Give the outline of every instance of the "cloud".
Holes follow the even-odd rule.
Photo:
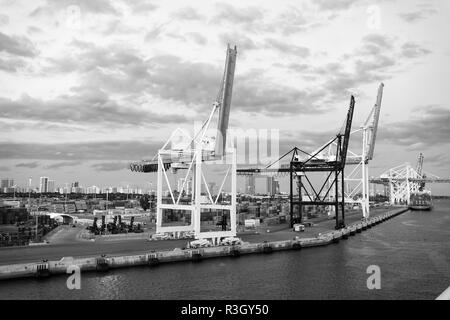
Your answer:
[[[449,153],[441,153],[437,154],[425,154],[424,157],[424,168],[428,167],[429,166],[439,168],[444,168],[448,167],[448,164],[450,161]]]
[[[423,148],[427,148],[438,145],[448,144],[450,135],[450,126],[447,124],[450,123],[450,110],[441,106],[429,105],[415,108],[412,113],[414,116],[406,121],[398,122],[382,125],[379,131],[380,133],[379,138],[391,143],[406,146],[412,146],[420,149]]]
[[[234,109],[240,110],[245,112],[256,113],[273,116],[283,116],[291,114],[306,114],[323,112],[327,109],[319,105],[318,102],[323,93],[318,90],[317,91],[304,89],[298,89],[281,84],[272,83],[264,77],[264,70],[253,70],[247,74],[236,77],[232,103]]]
[[[425,19],[431,15],[436,14],[437,10],[434,9],[429,7],[426,7],[419,10],[405,13],[401,13],[397,15],[404,21],[410,23],[412,23]]]
[[[9,17],[7,15],[1,14],[0,15],[0,26],[4,26],[9,24]]]
[[[231,32],[227,32],[219,34],[219,40],[223,46],[228,44],[232,45],[236,45],[239,51],[238,52],[239,56],[245,55],[247,51],[255,49],[259,49],[259,48],[256,44],[251,38],[246,35],[246,32],[238,32],[235,31]]]
[[[265,47],[270,48],[272,48],[284,53],[289,53],[294,55],[298,57],[305,58],[310,55],[310,51],[307,47],[303,46],[298,46],[289,42],[284,41],[273,38],[267,38],[265,42]]]
[[[134,0],[132,1],[126,2],[130,7],[132,9],[133,13],[140,14],[144,13],[152,12],[158,9],[157,5],[147,0]]]
[[[43,100],[34,98],[24,95],[18,100],[13,100],[4,98],[0,98],[0,117],[9,119],[20,120],[34,120],[55,122],[59,123],[94,124],[104,124],[139,125],[146,123],[161,123],[188,122],[187,118],[183,115],[176,114],[170,115],[157,114],[143,107],[126,107],[109,98],[105,92],[96,88],[83,87],[71,88],[74,93],[59,96],[52,100]]]
[[[125,162],[108,162],[104,163],[99,163],[92,165],[93,168],[99,171],[116,171],[123,170],[128,168],[129,164],[128,162],[124,163]]]
[[[0,142],[0,159],[35,159],[58,160],[76,161],[87,160],[136,160],[152,158],[158,149],[163,145],[163,141],[143,141],[125,140],[123,141],[101,141],[86,143],[57,143],[53,144],[37,143],[26,143]]]
[[[231,23],[245,24],[249,24],[258,20],[261,20],[264,16],[263,10],[258,7],[254,6],[241,7],[237,8],[227,3],[219,3],[217,6],[218,11],[215,16],[214,21],[227,21]]]
[[[202,15],[198,13],[198,11],[191,7],[183,7],[185,8],[178,9],[173,15],[174,18],[180,20],[202,20],[206,18]]]
[[[415,58],[423,56],[428,55],[431,51],[423,47],[416,43],[412,42],[408,42],[404,44],[403,44],[401,49],[402,51],[401,52],[402,56],[406,57],[407,58]]]
[[[40,6],[31,12],[30,15],[32,17],[38,16],[44,14],[49,14],[53,15],[56,11],[63,10],[70,11],[73,7],[79,8],[81,14],[87,12],[97,14],[112,14],[116,15],[120,13],[114,8],[114,7],[109,0],[98,0],[94,1],[88,0],[46,0],[44,5]]]
[[[80,161],[70,161],[68,162],[60,162],[51,164],[44,167],[46,169],[59,169],[64,167],[68,167],[77,166],[83,163]]]
[[[318,6],[319,9],[324,10],[342,10],[350,8],[353,4],[357,2],[357,0],[335,0],[331,1],[327,0],[317,0],[313,2]]]
[[[32,169],[37,167],[39,166],[39,162],[38,162],[34,161],[36,162],[24,163],[20,163],[15,166],[15,167],[22,168],[28,168]]]
[[[185,34],[186,37],[196,43],[200,45],[204,45],[207,44],[208,41],[206,37],[205,37],[199,33],[195,32],[189,32]]]
[[[403,66],[413,59],[422,55],[428,54],[429,51],[417,44],[410,42],[402,43],[393,37],[381,34],[370,34],[363,37],[359,46],[352,54],[344,54],[338,61],[326,64],[324,67],[310,68],[304,67],[304,72],[314,75],[318,74],[325,78],[324,82],[321,86],[326,93],[326,97],[325,101],[331,102],[337,99],[341,99],[344,93],[352,92],[357,88],[363,85],[372,83],[385,81],[390,78]]]
[[[35,57],[38,53],[38,52],[33,43],[27,38],[23,36],[9,36],[1,32],[0,33],[0,52],[5,52],[14,55],[24,57]]]
[[[8,58],[4,58],[0,57],[0,70],[2,70],[8,72],[13,72],[11,73],[17,72],[22,69],[26,66],[26,62],[23,59],[15,57]]]
[[[34,26],[29,26],[27,29],[27,33],[32,35],[37,34],[41,34],[43,32],[42,29],[39,28]]]

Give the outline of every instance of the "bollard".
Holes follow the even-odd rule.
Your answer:
[[[239,249],[234,247],[231,247],[229,252],[230,256],[235,257],[239,257],[241,253]]]
[[[155,266],[159,265],[160,262],[158,258],[157,259],[157,254],[153,253],[154,254],[149,254],[147,257],[147,262],[148,266]]]
[[[45,278],[49,276],[50,276],[49,264],[48,263],[45,259],[43,262],[43,263],[38,264],[36,270],[36,277],[39,278]]]
[[[96,270],[99,271],[105,272],[109,270],[109,263],[107,259],[106,259],[104,255],[102,255],[102,256],[96,259]]]
[[[201,261],[202,259],[202,255],[200,251],[201,250],[192,250],[191,253],[191,257],[192,261],[197,262]]]
[[[271,246],[265,241],[263,245],[263,253],[272,253],[273,250]]]
[[[292,244],[292,248],[296,250],[301,250],[302,248],[302,247],[301,243],[297,242],[295,242]]]

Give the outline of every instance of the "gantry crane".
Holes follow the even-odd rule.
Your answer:
[[[211,239],[213,243],[217,243],[221,237],[236,237],[236,148],[227,146],[227,135],[237,52],[236,46],[232,49],[228,44],[226,52],[226,58],[224,72],[219,92],[207,119],[192,137],[182,130],[177,128],[152,160],[132,163],[130,169],[136,172],[157,172],[157,233],[170,233],[177,237],[183,232],[194,232],[195,239]],[[228,167],[217,195],[214,200],[208,185],[203,167],[207,163],[225,163]],[[201,213],[206,210],[214,210],[222,212],[222,222],[231,221],[229,230],[223,226],[221,231],[202,232],[200,223]],[[176,212],[187,212],[190,216],[190,224],[181,226],[163,226],[163,217],[165,211]],[[175,197],[168,176],[168,172],[171,167],[174,173],[178,170],[187,170],[178,197]],[[218,202],[226,180],[230,176],[231,178],[231,199],[227,202]],[[217,113],[218,119],[216,136],[208,140],[206,135],[212,121]],[[164,182],[166,183],[170,196],[168,203],[163,203],[163,190]],[[182,136],[187,143],[173,147],[173,143],[177,134]],[[190,201],[186,202],[180,201],[184,190],[192,195]],[[207,197],[202,196],[202,184],[207,192]],[[225,216],[224,212],[229,212],[229,219]]]
[[[336,213],[335,217],[336,221],[336,230],[345,226],[345,209],[344,196],[339,199],[338,194],[340,188],[343,195],[344,181],[344,170],[347,160],[347,153],[351,130],[355,101],[354,97],[351,95],[350,103],[345,121],[345,126],[337,135],[313,152],[308,152],[296,147],[292,149],[281,157],[264,168],[241,168],[237,170],[240,175],[265,174],[289,174],[290,180],[290,220],[291,226],[297,222],[301,223],[303,218],[303,207],[309,205],[334,206]],[[313,180],[309,179],[308,173],[326,172],[326,180],[315,189]],[[327,157],[323,157],[323,151],[329,148],[333,150]],[[335,191],[334,199],[329,199],[328,196],[333,187]],[[282,163],[283,159],[289,159],[289,164]],[[342,214],[340,219],[338,214],[339,206]],[[332,183],[326,187],[330,178],[332,178]],[[298,190],[296,195],[294,189]],[[294,212],[296,206],[298,211]]]
[[[366,120],[361,127],[351,132],[353,136],[362,132],[362,149],[360,155],[350,150],[347,159],[347,165],[356,165],[345,178],[346,184],[357,183],[350,191],[346,192],[344,190],[344,196],[347,202],[358,202],[361,204],[363,217],[368,219],[369,215],[369,162],[373,160],[377,133],[381,107],[384,85],[382,82],[379,86],[375,104],[372,108]],[[352,199],[361,191],[361,197],[356,201]]]

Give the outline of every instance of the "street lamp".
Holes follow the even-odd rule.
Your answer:
[[[28,190],[29,195],[28,200],[28,210],[30,216],[31,213],[31,189],[32,181],[32,177],[29,177],[29,186]]]

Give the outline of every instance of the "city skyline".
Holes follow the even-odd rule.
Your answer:
[[[127,168],[130,161],[152,158],[176,126],[191,131],[195,122],[204,120],[219,88],[226,43],[236,44],[238,52],[235,86],[231,106],[230,129],[280,129],[280,154],[296,145],[312,151],[340,129],[351,92],[356,98],[354,129],[363,122],[374,103],[378,83],[385,82],[385,90],[374,159],[371,164],[369,175],[377,176],[385,170],[407,161],[414,164],[420,151],[425,154],[424,169],[441,177],[450,177],[448,127],[450,110],[448,95],[449,74],[441,67],[448,60],[450,49],[447,39],[449,3],[437,1],[408,1],[384,2],[374,5],[369,1],[343,1],[333,6],[324,2],[281,1],[275,9],[269,1],[227,2],[200,1],[189,5],[175,0],[172,4],[114,1],[105,1],[105,6],[93,6],[82,0],[77,4],[51,1],[29,2],[19,1],[12,3],[2,0],[0,73],[5,80],[0,92],[0,176],[14,176],[17,181],[26,181],[29,176],[52,176],[55,181],[71,181],[75,176],[89,185],[99,181],[106,185],[146,184],[148,180],[157,181],[154,175],[133,174]],[[436,194],[450,195],[448,185],[431,185]]]

